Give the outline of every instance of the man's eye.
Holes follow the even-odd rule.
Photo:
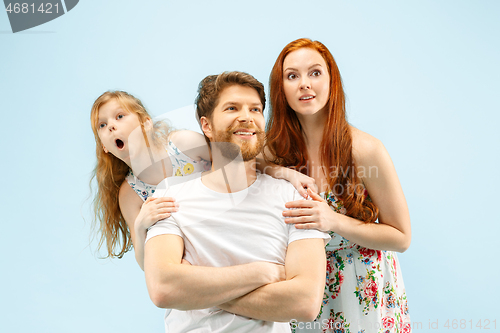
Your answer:
[[[236,108],[231,106],[232,107],[228,107],[227,110],[232,110],[230,111],[236,110]]]
[[[259,108],[253,108],[252,111],[257,112],[261,112],[261,109]]]

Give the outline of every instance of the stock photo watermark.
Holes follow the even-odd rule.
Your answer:
[[[409,322],[395,322],[394,318],[390,317],[383,318],[381,323],[375,322],[367,327],[365,321],[363,324],[363,329],[369,332],[376,330],[384,329],[391,333],[396,327],[398,331],[403,333],[410,332],[414,330],[436,330],[440,329],[455,330],[468,330],[472,329],[497,330],[497,319],[451,319],[443,320],[437,319],[433,320],[429,319],[428,322],[415,321]],[[299,322],[293,319],[290,323],[293,329],[309,329],[324,330],[336,332],[344,332],[348,329],[353,329],[349,326],[356,324],[356,322],[346,324],[345,322],[325,319],[321,321],[307,322]],[[362,324],[360,321],[358,327]]]
[[[78,4],[79,0],[49,1],[34,0],[28,1],[12,1],[4,0],[5,10],[9,19],[12,32],[15,33],[33,28],[53,20],[63,15],[73,9]]]

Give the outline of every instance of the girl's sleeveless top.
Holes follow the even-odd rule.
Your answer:
[[[202,159],[198,161],[191,158],[183,153],[175,146],[173,142],[169,140],[166,149],[172,164],[173,176],[183,176],[198,172],[208,171],[211,167],[211,162]],[[156,185],[147,184],[135,176],[131,169],[125,178],[131,187],[139,196],[144,201],[155,192]]]

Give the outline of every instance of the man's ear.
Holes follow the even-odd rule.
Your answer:
[[[213,132],[212,125],[207,117],[204,116],[200,118],[200,120],[201,128],[205,135],[210,139],[214,138],[213,137]]]

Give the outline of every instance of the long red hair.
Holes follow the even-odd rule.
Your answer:
[[[333,57],[327,48],[320,42],[304,38],[300,38],[286,45],[277,58],[270,75],[270,117],[266,129],[267,133],[266,144],[273,157],[273,162],[280,165],[294,168],[306,174],[308,173],[308,156],[301,124],[295,112],[289,105],[285,96],[283,80],[283,64],[286,56],[292,52],[301,48],[310,48],[320,53],[327,65],[330,76],[330,93],[326,108],[329,112],[324,126],[320,151],[321,163],[325,170],[329,188],[337,198],[341,200],[348,216],[368,222],[374,222],[378,216],[378,209],[366,195],[362,181],[358,176],[358,170],[352,152],[352,138],[349,125],[346,118],[345,97],[340,72]]]
[[[119,205],[119,195],[120,187],[125,180],[130,169],[126,163],[110,153],[104,153],[103,145],[98,134],[98,127],[99,111],[102,106],[111,100],[116,100],[127,112],[136,113],[142,126],[151,117],[140,100],[124,91],[107,91],[97,98],[91,109],[91,125],[96,143],[96,165],[92,173],[91,184],[95,178],[97,191],[93,201],[94,215],[94,228],[97,232],[99,237],[98,248],[99,250],[105,242],[108,253],[106,257],[116,257],[120,258],[133,247],[130,232]],[[169,128],[161,122],[155,122],[153,127],[154,135],[152,135],[153,144],[158,147],[163,146],[168,135]]]

